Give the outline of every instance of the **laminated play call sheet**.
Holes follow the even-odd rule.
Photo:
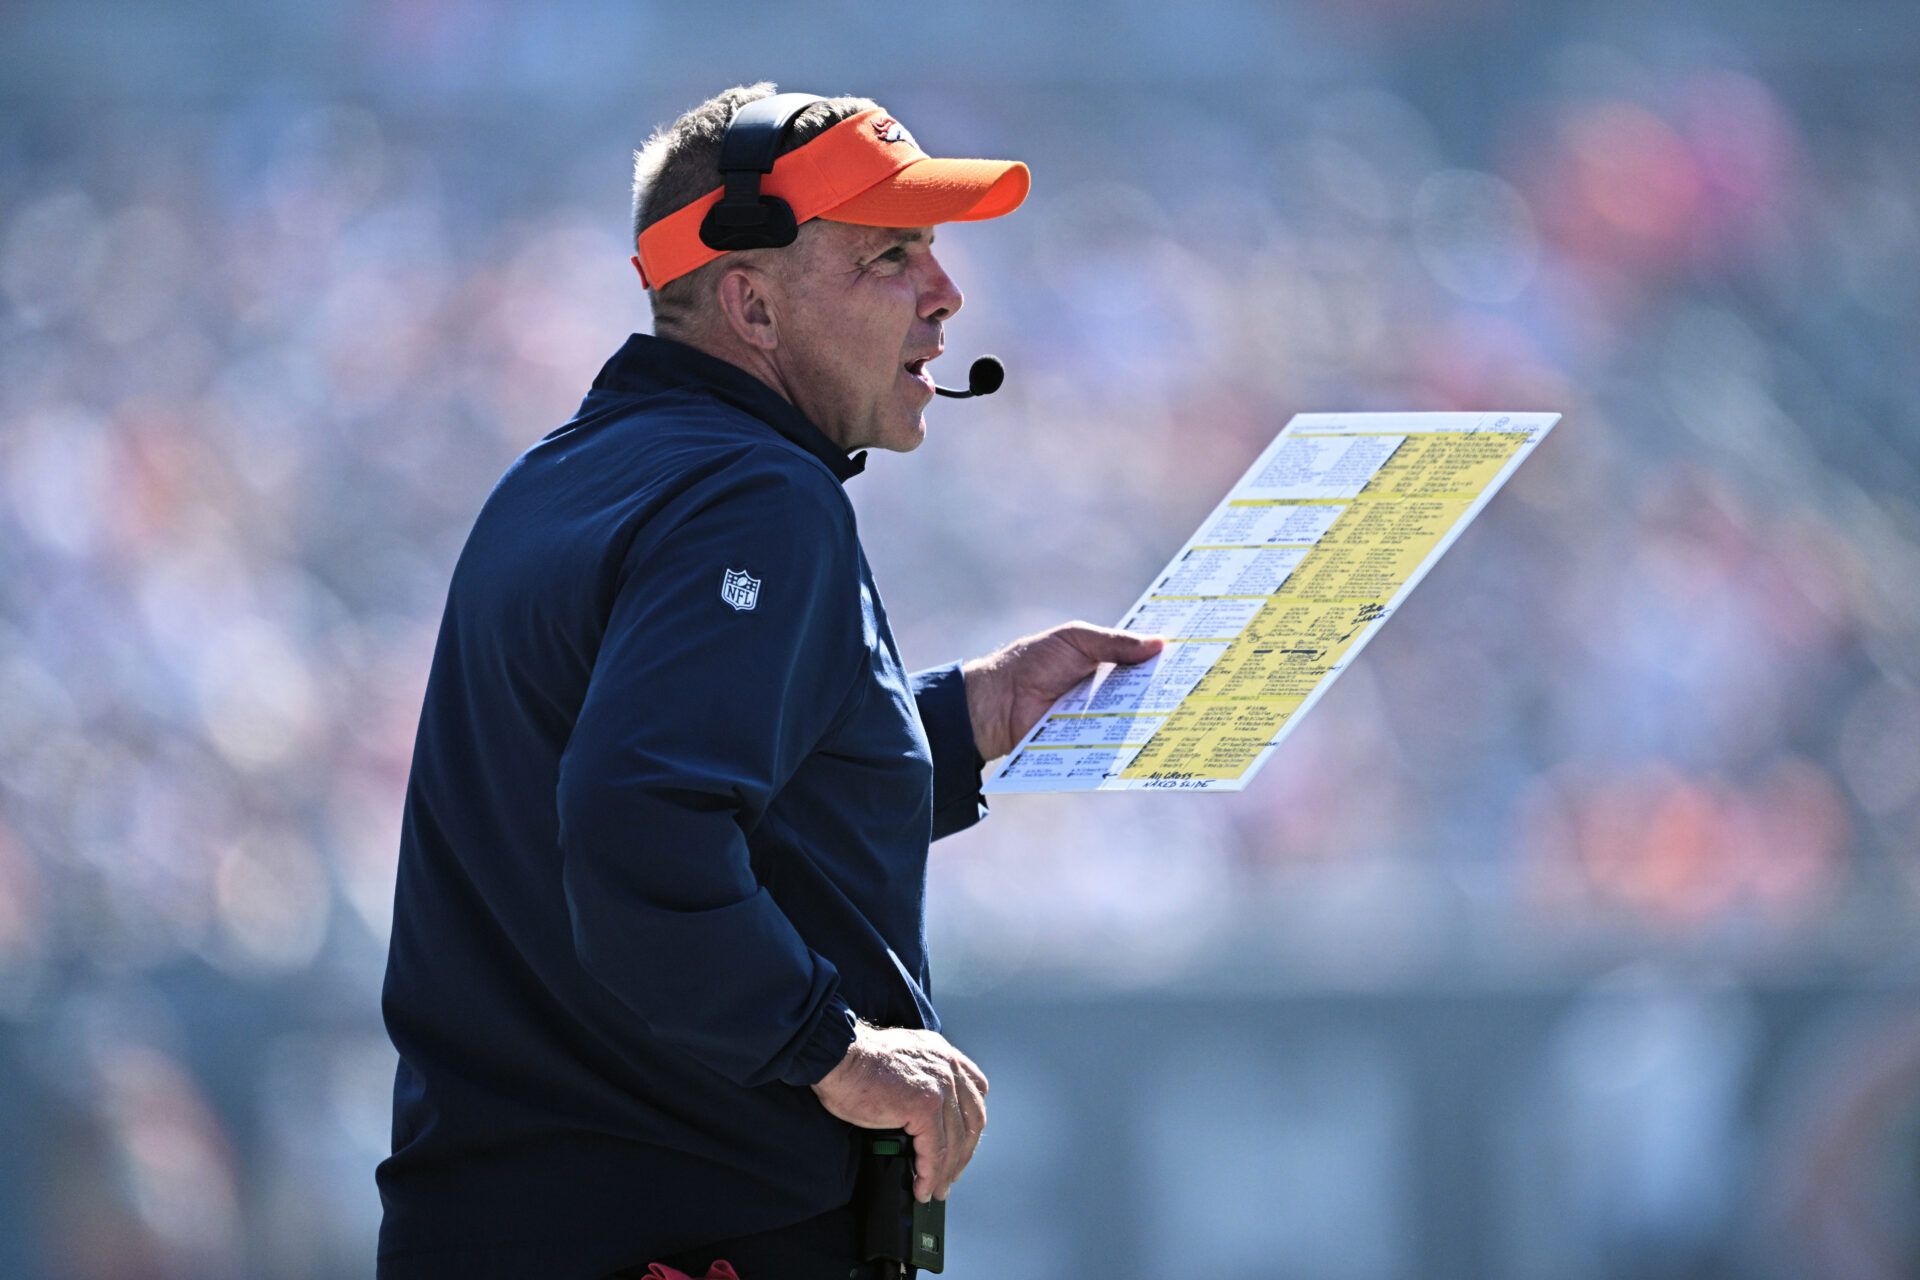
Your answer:
[[[1137,666],[1104,665],[1058,700],[985,783],[989,793],[1143,789],[1240,790],[1560,417],[1550,413],[1417,413],[1299,414],[1286,425],[1123,618],[1121,628],[1168,638],[1162,653]]]

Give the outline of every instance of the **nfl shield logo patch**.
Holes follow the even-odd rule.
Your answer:
[[[755,609],[762,580],[753,578],[746,571],[724,570],[721,592],[722,599],[735,610],[744,611]]]

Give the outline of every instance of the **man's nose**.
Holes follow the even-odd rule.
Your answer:
[[[919,315],[924,319],[942,321],[949,319],[962,307],[964,299],[962,293],[930,252],[925,259],[927,266],[921,285],[919,300]]]

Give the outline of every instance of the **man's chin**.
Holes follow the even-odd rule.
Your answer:
[[[893,452],[908,453],[917,449],[926,440],[927,430],[925,419],[921,416],[915,419],[911,425],[889,432],[886,437],[870,447]]]

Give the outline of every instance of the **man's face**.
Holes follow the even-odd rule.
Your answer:
[[[963,296],[933,256],[934,228],[876,228],[817,219],[803,226],[801,237],[780,262],[779,346],[772,354],[795,405],[841,447],[913,451],[925,438],[924,408],[934,393],[931,373],[922,366],[943,348],[943,322],[959,310]]]

